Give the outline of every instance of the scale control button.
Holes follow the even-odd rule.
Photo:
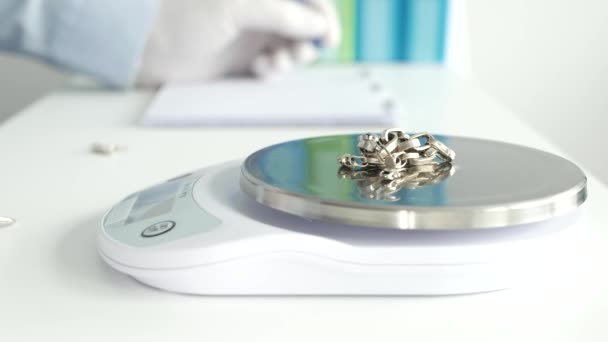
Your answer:
[[[162,221],[164,222],[159,222],[155,224],[148,227],[142,231],[141,236],[145,238],[158,236],[165,233],[169,231],[175,227],[175,222],[171,221]]]

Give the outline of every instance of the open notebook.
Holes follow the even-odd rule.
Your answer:
[[[224,126],[263,125],[380,125],[384,126],[393,124],[401,108],[383,86],[373,80],[368,71],[354,68],[346,68],[334,70],[326,68],[310,68],[294,72],[281,79],[266,81],[247,79],[229,79],[206,83],[194,84],[168,85],[161,89],[150,105],[142,120],[143,125],[162,126],[183,126],[206,125]]]

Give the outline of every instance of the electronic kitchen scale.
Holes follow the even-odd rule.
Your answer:
[[[274,145],[255,152],[246,159],[213,166],[175,178],[128,196],[113,207],[103,219],[98,240],[100,255],[111,267],[155,288],[181,293],[215,295],[298,295],[302,294],[427,295],[471,293],[504,289],[544,277],[544,270],[554,268],[562,259],[574,257],[575,236],[584,228],[580,208],[586,197],[586,176],[576,165],[560,157],[532,148],[499,142],[459,137],[439,136],[435,138],[457,151],[458,156],[451,166],[425,183],[383,189],[379,184],[344,173],[335,160],[345,153],[357,153],[357,134],[297,140]]]

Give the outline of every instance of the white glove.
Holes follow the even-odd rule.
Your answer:
[[[339,43],[341,37],[340,26],[332,0],[162,0],[158,16],[144,50],[137,82],[141,85],[158,85],[166,82],[202,80],[248,73],[263,77],[271,77],[291,69],[294,65],[309,63],[317,57],[318,50],[311,41],[318,38],[323,46],[334,47]]]

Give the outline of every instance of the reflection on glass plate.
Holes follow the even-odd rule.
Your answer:
[[[359,191],[360,196],[369,199],[385,201],[399,201],[402,197],[398,194],[403,189],[414,189],[439,183],[454,174],[455,170],[450,163],[442,163],[408,167],[396,172],[388,179],[381,170],[354,170],[344,167],[340,167],[337,175],[339,179],[348,179],[355,182]]]

